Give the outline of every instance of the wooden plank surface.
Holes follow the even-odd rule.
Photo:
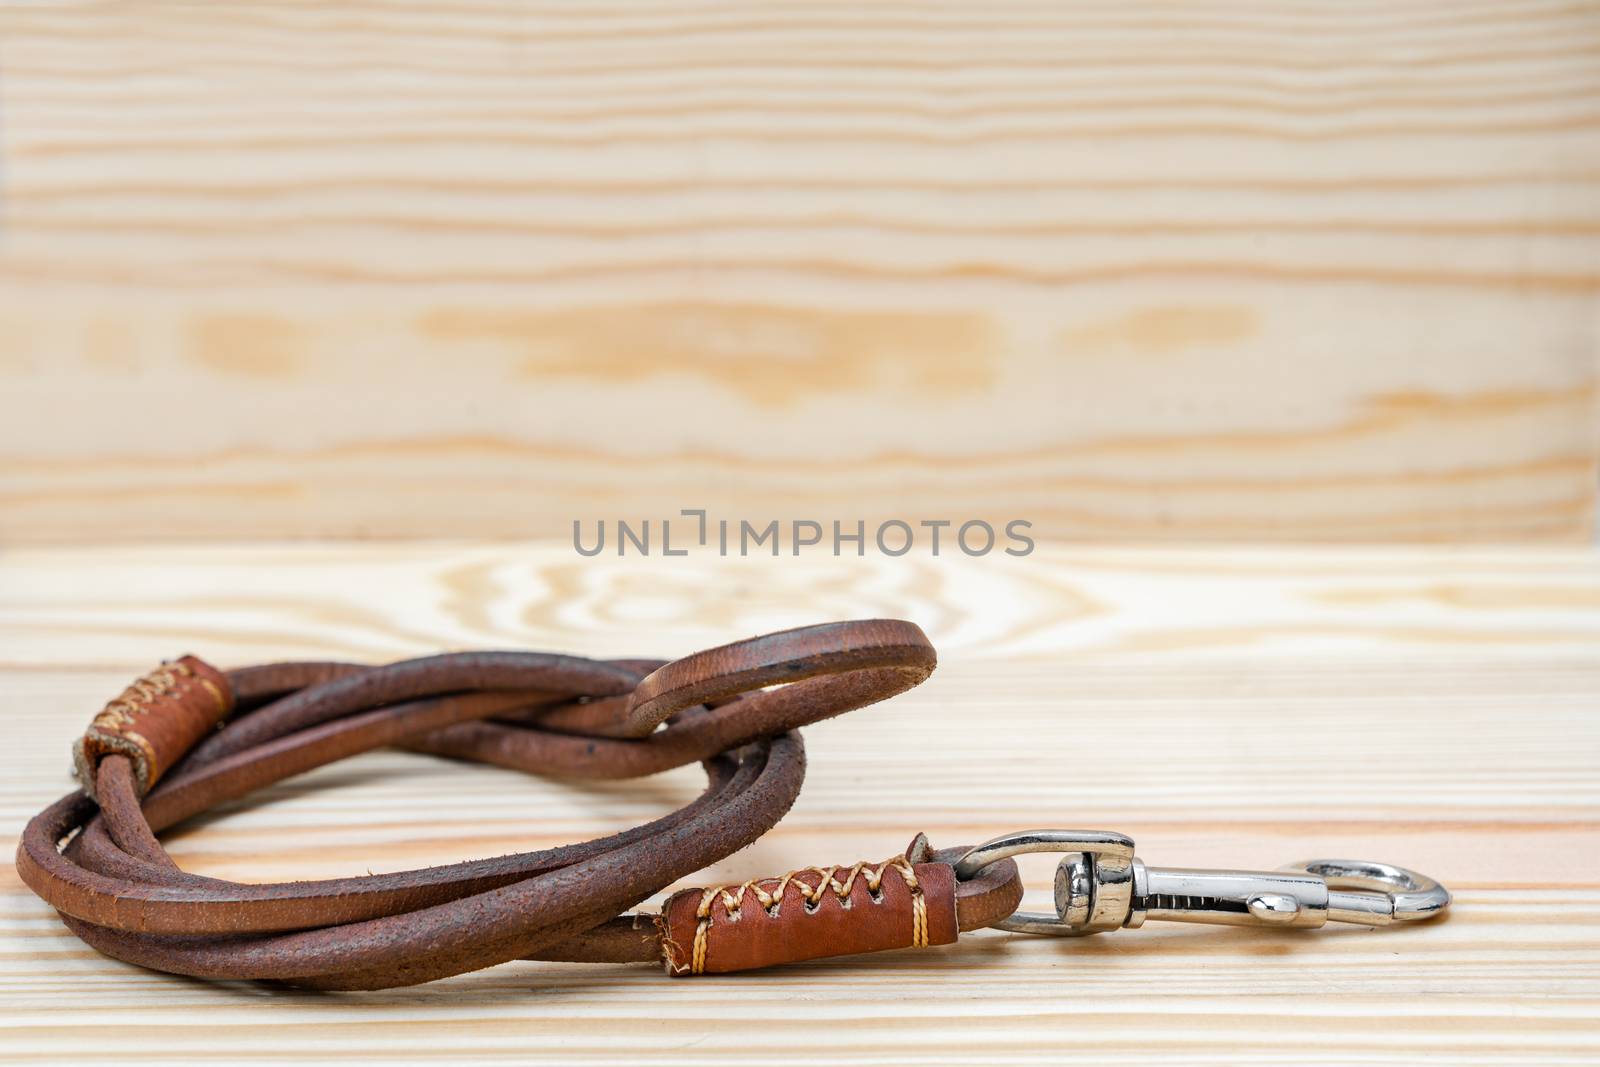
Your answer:
[[[679,653],[772,628],[829,618],[894,614],[919,621],[942,653],[935,677],[903,698],[806,731],[812,770],[799,804],[769,837],[714,869],[719,878],[890,854],[919,829],[950,845],[1033,825],[1084,825],[1126,830],[1155,864],[1263,867],[1320,854],[1368,856],[1414,866],[1444,879],[1458,899],[1448,921],[1400,931],[1332,929],[1295,936],[1173,925],[1063,942],[981,933],[951,949],[822,962],[726,979],[669,981],[653,969],[517,963],[423,987],[381,993],[318,995],[170,978],[101,958],[75,941],[7,869],[0,877],[0,1059],[319,1062],[450,1060],[581,1063],[917,1062],[1318,1063],[1594,1063],[1600,1050],[1600,560],[1592,551],[1043,550],[1023,560],[579,560],[566,545],[274,545],[12,550],[0,556],[0,680],[10,759],[0,786],[1,848],[32,812],[67,788],[67,744],[102,701],[152,660],[190,649],[226,666],[277,657],[346,656],[377,661],[445,648],[530,647],[609,655]],[[388,870],[565,842],[639,822],[693,795],[690,769],[634,784],[568,786],[406,754],[381,752],[292,780],[172,836],[172,852],[189,871],[266,881]],[[1050,875],[1043,863],[1025,871],[1043,897]]]
[[[0,11],[0,539],[16,541],[333,536],[563,536],[576,517],[661,515],[697,505],[750,518],[1027,518],[1045,535],[1098,539],[1587,540],[1596,488],[1596,294],[1600,289],[1600,7],[1559,0],[1153,3],[849,4],[338,3],[8,5]]]

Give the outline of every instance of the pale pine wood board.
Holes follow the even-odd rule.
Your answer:
[[[1600,222],[1600,8],[1558,0],[1157,3],[793,5],[340,3],[13,5],[0,10],[0,128],[4,240],[0,244],[0,537],[12,542],[301,536],[565,536],[574,518],[658,516],[696,505],[747,518],[1030,518],[1042,535],[1092,539],[1586,541],[1594,528]]]
[[[823,962],[727,979],[669,980],[652,969],[518,963],[412,990],[324,996],[159,976],[99,957],[71,937],[8,869],[0,878],[0,1059],[321,1062],[463,1060],[576,1063],[925,1062],[1312,1063],[1592,1063],[1600,1053],[1600,659],[1600,558],[1590,551],[1044,550],[1023,560],[579,560],[564,544],[274,545],[12,550],[0,556],[0,668],[11,771],[0,783],[1,848],[33,811],[66,789],[67,745],[100,703],[151,661],[190,649],[224,665],[295,656],[347,656],[376,661],[448,647],[531,647],[610,655],[674,655],[762,630],[821,619],[887,614],[917,619],[942,652],[929,683],[897,700],[806,731],[811,770],[800,803],[769,837],[704,875],[721,879],[891,854],[920,829],[949,845],[1031,825],[1084,825],[1129,831],[1153,864],[1261,867],[1319,854],[1371,856],[1425,869],[1455,889],[1458,909],[1446,922],[1401,931],[1325,930],[1300,937],[1161,925],[1068,943],[982,934],[952,949]],[[380,871],[560,843],[634,824],[694,795],[698,774],[688,769],[635,784],[568,786],[400,753],[376,753],[293,780],[172,836],[173,854],[190,871],[270,881]],[[1026,868],[1042,906],[1050,875],[1044,863]]]

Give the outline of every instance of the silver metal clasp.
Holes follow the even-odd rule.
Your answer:
[[[1368,861],[1321,859],[1288,865],[1274,872],[1148,867],[1134,855],[1134,842],[1123,834],[1101,831],[1042,829],[1004,835],[971,849],[954,866],[958,878],[966,881],[994,862],[1033,851],[1065,853],[1055,875],[1056,916],[1022,911],[996,926],[1007,930],[1069,937],[1140,925],[1151,920],[1288,928],[1317,928],[1330,921],[1376,926],[1427,919],[1442,913],[1450,904],[1450,893],[1434,879],[1404,868]]]

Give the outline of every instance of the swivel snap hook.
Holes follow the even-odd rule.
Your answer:
[[[1135,857],[1132,839],[1113,832],[1047,829],[1007,834],[971,849],[954,866],[958,878],[965,881],[999,860],[1030,852],[1065,852],[1057,870],[1055,885],[1056,916],[1021,911],[996,926],[1004,930],[1069,937],[1140,925],[1150,920],[1291,928],[1317,928],[1330,921],[1376,926],[1427,919],[1442,913],[1450,904],[1450,893],[1434,879],[1407,869],[1376,862],[1335,859],[1310,860],[1271,871],[1250,871],[1149,867]]]

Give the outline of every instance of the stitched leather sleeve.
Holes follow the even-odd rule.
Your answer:
[[[668,899],[659,920],[664,960],[668,974],[675,976],[732,972],[830,956],[954,943],[958,937],[954,869],[945,863],[911,864],[902,856],[876,864],[860,863],[849,867],[809,868],[777,878],[760,879],[740,885],[684,890]]]
[[[142,797],[184,754],[219,724],[233,709],[232,689],[225,675],[196,657],[188,656],[164,664],[134,682],[94,718],[83,737],[75,743],[74,760],[77,775],[85,791],[93,798],[99,760],[112,753],[127,756],[133,767],[138,792]]]

